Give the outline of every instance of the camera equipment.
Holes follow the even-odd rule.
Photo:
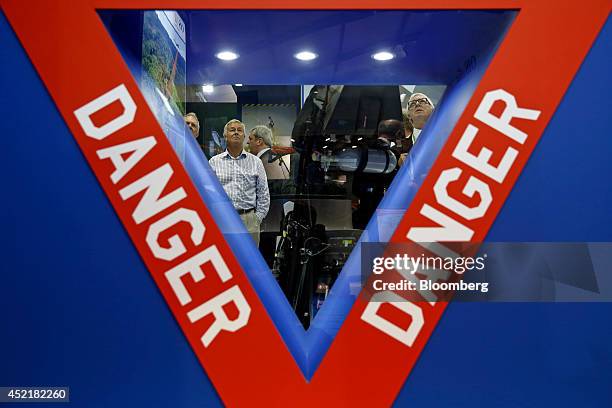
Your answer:
[[[323,303],[368,220],[372,215],[397,167],[397,158],[386,139],[376,138],[380,120],[393,119],[400,122],[402,118],[398,86],[354,86],[318,85],[313,87],[298,116],[292,134],[293,146],[299,155],[298,164],[292,173],[296,194],[281,198],[293,202],[293,210],[285,212],[281,222],[280,237],[275,248],[272,269],[302,324],[307,328]],[[332,199],[346,204],[337,207],[331,205]],[[291,152],[280,151],[273,154],[279,157]],[[329,206],[323,204],[327,199]]]

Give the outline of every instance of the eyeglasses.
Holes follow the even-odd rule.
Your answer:
[[[422,98],[420,99],[416,99],[412,101],[410,101],[408,105],[408,109],[412,109],[416,107],[418,105],[431,105],[428,99],[426,98]]]

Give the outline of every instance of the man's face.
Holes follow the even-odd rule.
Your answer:
[[[184,118],[187,125],[191,131],[194,137],[196,138],[198,137],[199,129],[198,123],[196,121],[192,116],[187,116]]]
[[[241,146],[242,148],[245,136],[244,131],[244,126],[240,123],[231,123],[227,128],[225,136],[228,146],[238,147]]]
[[[429,118],[433,110],[433,106],[429,102],[425,94],[419,93],[414,93],[410,98],[408,105],[408,114],[411,121],[414,127],[418,129],[422,129]]]
[[[258,138],[257,138],[251,133],[249,136],[247,144],[248,144],[250,148],[250,152],[253,154],[258,154],[262,149],[262,139]]]

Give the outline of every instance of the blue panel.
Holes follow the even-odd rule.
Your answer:
[[[0,319],[3,329],[0,339],[0,385],[70,385],[75,406],[202,406],[221,405],[216,394],[120,224],[49,97],[2,14],[0,21],[0,79],[3,91],[1,131],[4,157],[0,164],[4,187],[1,213],[3,266],[0,276]],[[447,311],[398,398],[397,405],[460,406],[612,406],[609,388],[612,369],[612,304],[498,304],[452,304]],[[612,25],[608,22],[489,234],[489,240],[612,240],[612,190],[609,178],[612,173],[612,129],[608,112],[612,85],[609,75],[612,52]],[[478,71],[458,82],[435,117],[442,130],[455,122],[440,119],[442,110],[460,109],[478,79]],[[302,356],[301,367],[310,373],[316,357],[307,364]],[[309,351],[298,344],[292,351],[299,361],[298,349]],[[389,198],[383,205],[393,205]]]
[[[3,156],[0,165],[3,183],[3,198],[0,211],[2,230],[0,241],[3,259],[0,277],[0,385],[41,385],[70,386],[72,405],[85,407],[108,406],[176,406],[195,407],[220,405],[220,400],[176,323],[162,297],[85,161],[79,149],[2,14],[0,18],[0,59],[6,63],[0,64],[0,80],[3,91],[1,133]]]
[[[520,177],[489,235],[489,240],[558,241],[612,241],[612,141],[610,114],[610,98],[612,94],[612,81],[609,76],[612,65],[612,24],[609,18],[598,39],[543,135],[535,151]]]
[[[612,379],[612,303],[574,304],[479,304],[453,303],[447,310],[396,402],[397,406],[469,407],[478,406],[513,407],[521,406],[590,407],[612,407]],[[488,241],[612,241],[612,137],[612,125],[609,112],[612,81],[609,74],[612,63],[612,23],[609,19],[555,114],[488,235]]]

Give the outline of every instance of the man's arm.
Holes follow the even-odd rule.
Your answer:
[[[257,159],[257,174],[256,197],[256,208],[255,212],[257,217],[260,222],[264,219],[268,212],[270,204],[270,197],[266,174],[265,169],[261,160]]]

